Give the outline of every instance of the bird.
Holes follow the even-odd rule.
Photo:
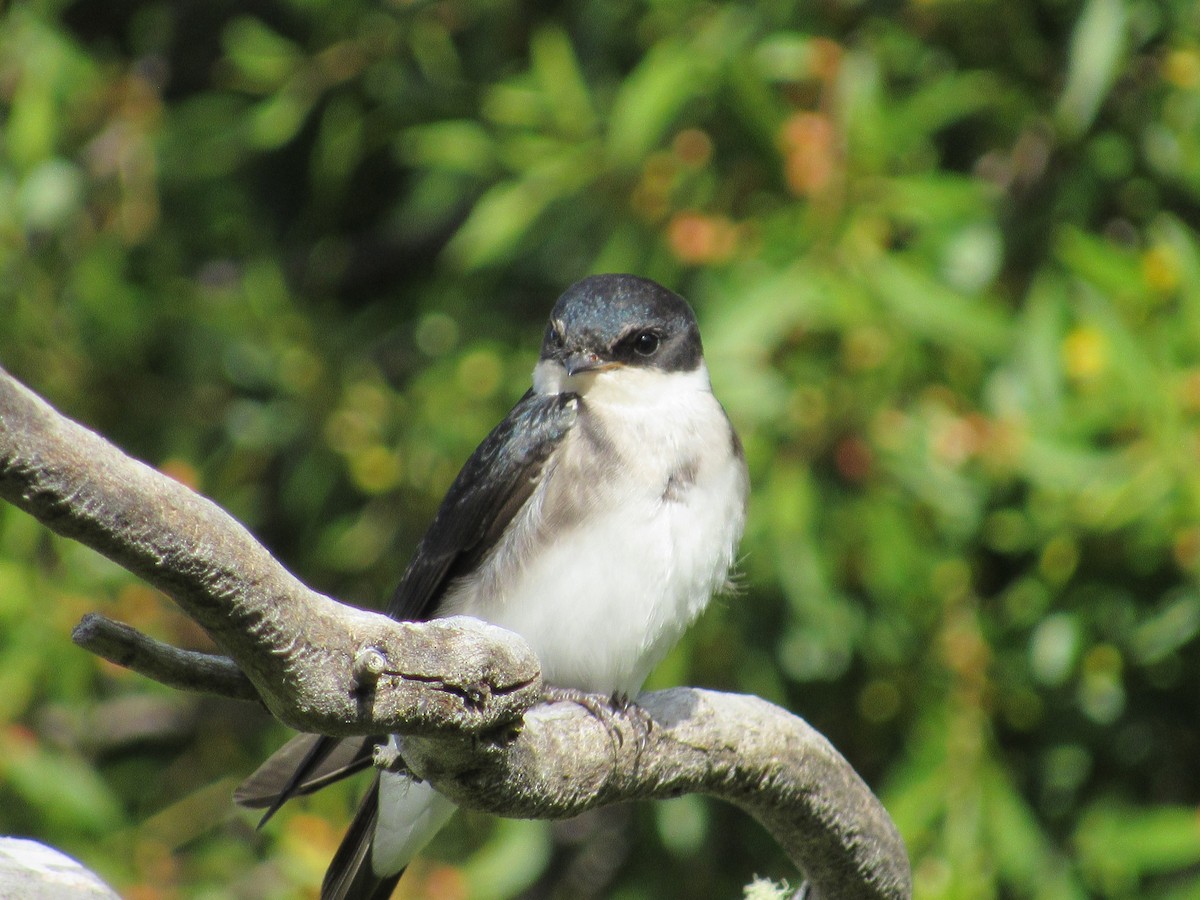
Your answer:
[[[472,454],[448,490],[385,612],[400,621],[468,614],[519,634],[537,655],[545,684],[567,691],[634,699],[647,676],[716,594],[728,588],[745,520],[749,479],[741,441],[712,390],[696,316],[686,299],[651,280],[626,273],[586,276],[565,291],[551,309],[530,388]],[[456,807],[427,783],[391,768],[377,772],[326,873],[322,900],[387,900],[407,865],[449,818]],[[286,800],[370,767],[380,744],[403,757],[403,739],[382,734],[349,739],[300,734],[269,758],[238,790],[234,798],[243,806],[267,809],[264,823]]]

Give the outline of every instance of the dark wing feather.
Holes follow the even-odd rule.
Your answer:
[[[506,418],[481,443],[453,482],[385,612],[398,620],[423,620],[433,616],[449,582],[471,571],[496,542],[536,487],[549,456],[576,421],[577,398],[574,394],[541,395],[529,390]],[[372,746],[383,738],[343,739],[301,734],[272,756],[238,790],[235,799],[243,805],[267,809],[264,822],[290,797],[309,792],[369,765]],[[322,892],[322,898],[387,898],[401,873],[381,878],[375,876],[368,861],[377,813],[377,778],[365,798],[328,870]]]
[[[371,849],[378,813],[378,776],[375,776],[324,877],[321,890],[321,900],[389,900],[404,869],[382,876],[375,875],[370,861]]]
[[[333,782],[370,766],[373,758],[373,746],[386,740],[384,736],[372,736],[341,739],[311,734],[299,734],[273,754],[235,790],[234,799],[239,805],[249,808],[267,808],[259,828],[291,797],[311,793]]]
[[[493,430],[470,457],[451,486],[386,610],[388,615],[401,620],[424,620],[433,616],[449,582],[469,572],[491,548],[532,493],[541,476],[545,461],[576,421],[577,396],[573,394],[543,395],[528,391],[507,417]]]

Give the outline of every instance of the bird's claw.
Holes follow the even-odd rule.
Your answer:
[[[654,725],[654,720],[650,713],[627,694],[621,692],[613,695],[610,701],[613,710],[619,712],[627,718],[633,726],[636,736],[636,749],[639,755],[646,747],[649,742],[649,738]]]
[[[605,700],[594,694],[575,689],[547,686],[544,692],[544,698],[548,703],[570,702],[580,706],[605,726],[619,748],[624,745],[624,735],[615,723],[615,717],[620,716],[630,723],[636,735],[635,750],[639,756],[647,745],[654,720],[647,710],[623,692],[615,693]]]

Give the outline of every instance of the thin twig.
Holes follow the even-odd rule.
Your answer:
[[[115,664],[128,668],[164,685],[187,691],[209,693],[240,700],[261,701],[258,691],[233,660],[221,655],[180,649],[151,638],[130,626],[95,613],[88,613],[72,631],[72,640],[79,646]]]

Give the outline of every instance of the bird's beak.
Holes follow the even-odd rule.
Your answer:
[[[614,367],[615,363],[601,359],[597,354],[590,352],[576,352],[568,355],[563,361],[563,365],[568,375],[572,377],[579,374],[606,370]]]

